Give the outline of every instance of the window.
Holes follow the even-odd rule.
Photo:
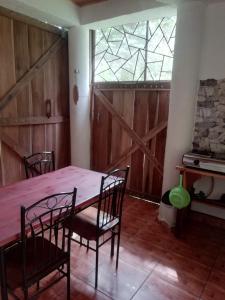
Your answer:
[[[117,26],[105,29],[100,29],[95,31],[93,64],[94,68],[94,82],[116,82],[121,81],[125,82],[134,81],[148,81],[171,80],[172,72],[174,48],[175,39],[176,17],[168,17],[124,25]]]

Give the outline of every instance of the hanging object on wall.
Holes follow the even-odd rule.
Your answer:
[[[73,87],[73,98],[75,105],[77,105],[79,97],[79,93],[77,83],[77,75],[79,72],[79,70],[77,69],[75,69],[74,72],[75,83]]]
[[[171,190],[169,194],[169,200],[172,205],[176,208],[181,209],[187,207],[190,203],[191,199],[190,198],[189,192],[184,188],[183,187],[182,183],[183,179],[183,177],[180,173],[179,184],[179,185]]]

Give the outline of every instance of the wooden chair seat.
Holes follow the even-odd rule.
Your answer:
[[[6,287],[15,299],[19,299],[16,294],[18,288],[20,288],[24,295],[24,300],[33,299],[37,299],[38,295],[65,277],[67,278],[67,300],[70,300],[70,259],[71,237],[72,235],[71,230],[64,227],[64,222],[74,214],[77,188],[71,192],[64,192],[51,195],[40,200],[27,207],[21,206],[20,211],[21,230],[20,239],[17,244],[7,247],[4,251],[5,264],[4,265],[4,270],[1,274]],[[40,288],[40,281],[54,271],[57,271],[59,275],[48,283],[45,282],[44,286]],[[32,291],[32,296],[29,289],[35,284],[37,284],[37,289]]]
[[[63,251],[55,245],[48,240],[44,238],[40,237],[32,238],[27,240],[26,255],[26,268],[27,280],[28,286],[35,282],[39,279],[43,278],[45,275],[50,273],[58,267],[68,260],[68,254]],[[22,244],[20,243],[12,247],[7,251],[5,255],[7,280],[9,287],[13,290],[22,285]],[[54,261],[55,262],[51,261],[51,257],[54,257]],[[34,253],[34,248],[36,250]]]
[[[69,226],[72,230],[75,233],[84,238],[88,240],[92,240],[96,241],[98,237],[102,235],[114,227],[119,223],[119,218],[117,218],[110,222],[106,222],[106,218],[103,220],[104,215],[103,212],[100,212],[99,222],[100,226],[99,230],[97,235],[97,219],[98,209],[94,207],[90,207],[72,217],[71,219],[66,222],[66,226]],[[103,222],[104,222],[108,223],[102,227]]]
[[[129,165],[124,169],[118,169],[111,172],[107,175],[102,177],[100,188],[99,198],[94,205],[70,217],[65,224],[65,227],[69,229],[80,237],[80,239],[72,236],[72,240],[87,248],[96,252],[95,282],[95,288],[97,288],[98,280],[98,270],[99,252],[99,248],[107,242],[111,240],[111,257],[114,257],[114,249],[115,239],[117,236],[116,270],[118,266],[120,238],[121,222],[123,202],[129,170]],[[101,237],[107,232],[109,233],[102,239]],[[91,246],[89,241],[92,241]]]

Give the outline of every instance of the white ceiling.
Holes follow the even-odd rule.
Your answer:
[[[56,25],[63,27],[69,27],[80,24],[79,17],[79,7],[74,4],[69,0],[0,0],[0,5],[9,9],[20,13],[39,20],[44,22],[48,22],[49,24]]]
[[[171,15],[177,12],[176,11],[173,6],[169,6],[161,1],[166,1],[173,2],[178,0],[111,0],[89,6],[81,7],[76,6],[69,0],[0,0],[0,5],[14,11],[21,13],[50,24],[68,28],[74,26],[84,25],[90,28],[95,28],[101,26],[108,26],[112,24],[127,23],[136,20],[141,20],[160,16]]]

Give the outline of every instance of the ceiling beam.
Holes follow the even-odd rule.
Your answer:
[[[72,0],[76,5],[80,6],[84,6],[94,4],[105,1],[108,1],[106,0]]]
[[[109,0],[101,3],[97,3],[91,6],[85,6],[80,9],[80,21],[81,25],[86,25],[94,29],[98,26],[111,26],[111,21],[113,24],[114,20],[116,24],[122,24],[120,23],[126,24],[130,17],[131,22],[137,21],[136,16],[138,14],[145,14],[147,19],[149,19],[152,11],[154,12],[154,16],[157,17],[157,9],[163,9],[164,13],[164,17],[167,13],[167,9],[171,9],[172,8],[156,0],[122,0],[124,1],[118,0]],[[175,11],[175,8],[172,9]]]

